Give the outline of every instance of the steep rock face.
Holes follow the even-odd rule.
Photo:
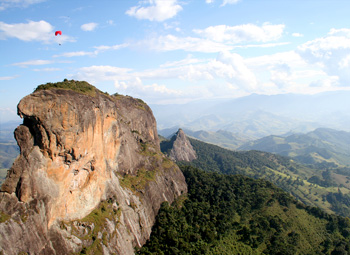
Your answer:
[[[18,114],[25,120],[15,131],[15,136],[21,151],[1,188],[0,199],[0,232],[3,238],[0,239],[0,250],[5,254],[17,254],[22,251],[32,254],[68,254],[84,250],[91,254],[97,250],[105,254],[133,254],[133,247],[141,246],[148,238],[158,210],[163,201],[171,202],[178,196],[188,190],[183,176],[178,167],[166,158],[160,151],[155,119],[149,107],[141,101],[130,97],[106,95],[95,89],[92,96],[65,89],[51,89],[37,91],[21,100],[18,106]]]
[[[197,158],[196,152],[194,150],[190,142],[182,129],[181,130],[180,128],[171,140],[172,144],[172,148],[169,152],[169,156],[172,160],[177,161],[187,161],[189,162]]]

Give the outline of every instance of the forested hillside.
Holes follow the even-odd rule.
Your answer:
[[[165,202],[162,206],[157,217],[157,221],[152,230],[151,238],[138,254],[237,254],[281,254],[285,255],[306,254],[347,254],[350,250],[349,243],[350,239],[350,224],[349,219],[327,214],[315,207],[308,207],[297,201],[288,194],[265,180],[256,180],[240,175],[225,175],[217,173],[209,173],[190,167],[182,167],[188,186],[188,195],[181,198],[171,206]]]
[[[339,169],[327,168],[327,166],[311,167],[296,162],[289,158],[265,152],[257,151],[236,152],[221,148],[221,147],[205,143],[195,139],[190,139],[192,145],[198,156],[199,157],[191,162],[179,162],[180,165],[190,165],[201,169],[208,172],[215,172],[227,174],[240,174],[257,179],[261,178],[269,181],[288,192],[307,205],[316,206],[329,213],[335,213],[345,216],[350,216],[350,186],[349,182],[350,176],[350,171],[346,168]]]

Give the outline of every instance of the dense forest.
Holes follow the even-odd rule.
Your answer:
[[[300,164],[294,161],[290,158],[266,152],[256,151],[231,151],[212,144],[205,143],[195,139],[189,139],[198,156],[197,159],[191,162],[178,162],[179,165],[190,165],[208,172],[215,172],[227,174],[240,174],[257,179],[261,178],[269,181],[288,192],[307,205],[312,206],[316,206],[329,213],[335,213],[344,216],[350,216],[350,194],[349,172],[347,168],[341,168],[337,169],[329,168],[327,164],[320,164],[313,166]]]
[[[182,170],[185,176],[188,187],[188,194],[170,205],[166,202],[162,205],[153,228],[150,240],[136,253],[141,254],[294,254],[348,254],[350,250],[350,219],[328,214],[315,207],[309,207],[297,201],[291,196],[266,180],[256,180],[240,175],[226,175],[218,173],[210,173],[188,166],[181,166]]]

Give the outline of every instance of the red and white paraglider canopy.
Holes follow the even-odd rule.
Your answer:
[[[55,36],[59,35],[57,34],[62,35],[62,32],[60,31],[56,31],[55,34]]]

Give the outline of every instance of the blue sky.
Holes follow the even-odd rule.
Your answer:
[[[350,1],[296,0],[146,0],[139,1],[127,0],[72,1],[68,0],[0,0],[0,122],[16,118],[16,106],[20,99],[34,90],[38,85],[67,79],[86,80],[101,90],[112,94],[116,92],[137,97],[151,104],[185,103],[194,100],[212,98],[236,98],[254,93],[267,94],[299,93],[306,94],[337,90],[349,90],[350,81]],[[62,35],[54,36],[57,30],[62,31]]]

